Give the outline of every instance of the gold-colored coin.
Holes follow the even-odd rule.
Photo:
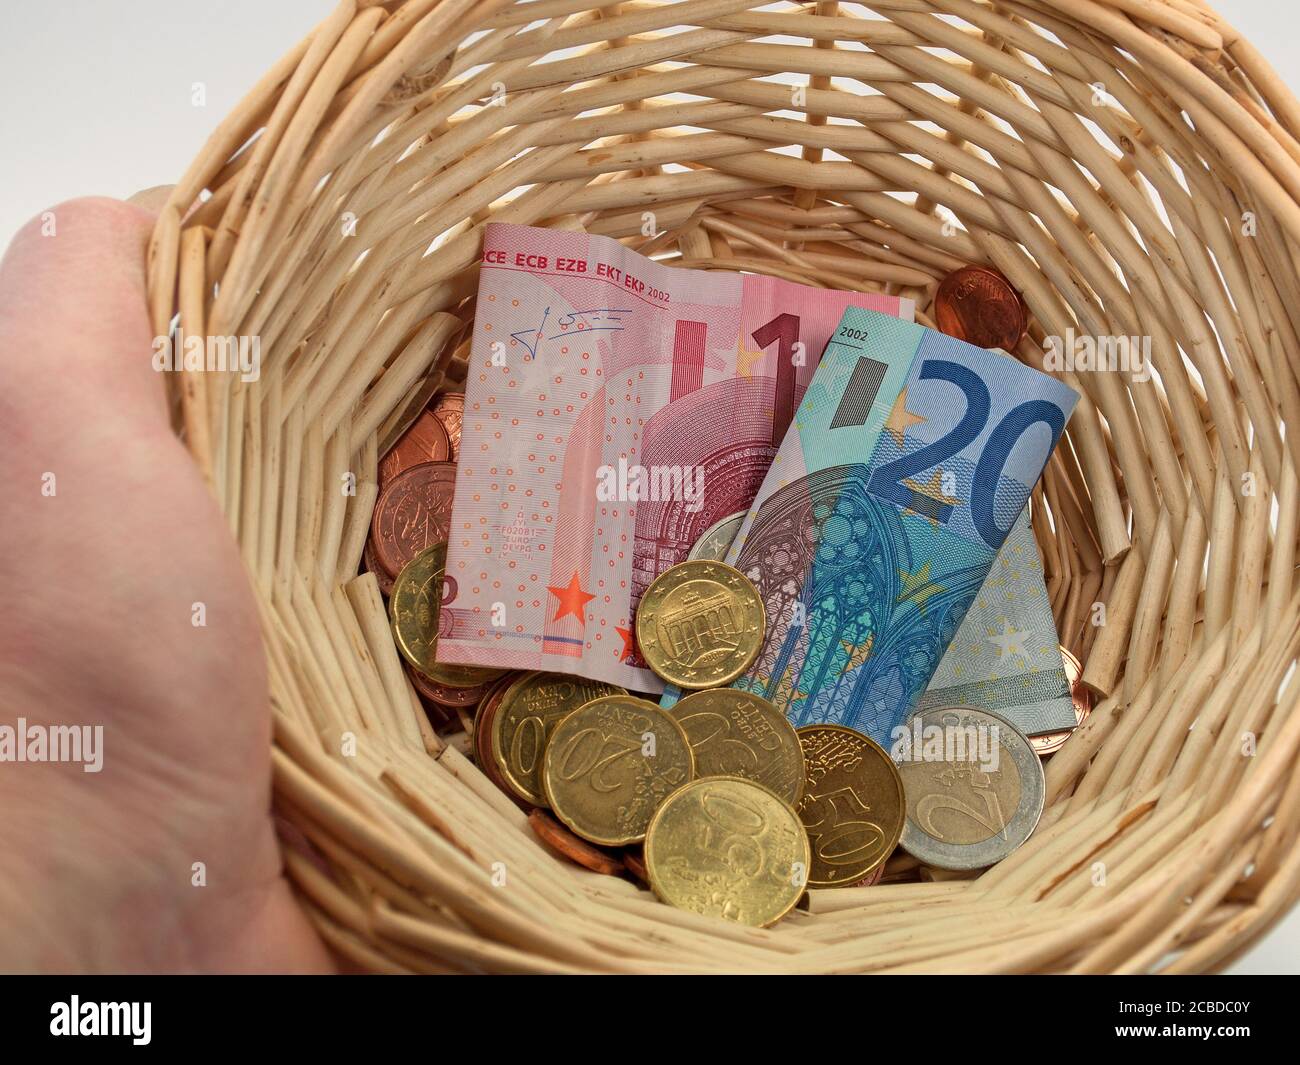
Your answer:
[[[436,665],[435,660],[446,553],[445,544],[438,543],[422,550],[404,566],[395,582],[390,600],[390,611],[394,638],[400,653],[415,668],[431,678]]]
[[[499,771],[490,749],[490,742],[495,716],[505,691],[509,686],[513,678],[507,677],[494,683],[479,705],[472,722],[473,730],[473,751],[475,762],[489,781],[521,807],[526,805],[522,800],[518,799]]]
[[[588,702],[564,718],[553,730],[543,757],[543,794],[556,816],[578,835],[605,846],[620,846],[642,840],[654,811],[668,795],[694,778],[694,762],[689,742],[680,725],[665,711],[646,700],[626,695],[613,695]]]
[[[504,669],[436,662],[436,653],[440,622],[440,609],[444,596],[446,543],[437,543],[423,550],[404,566],[394,583],[389,605],[395,642],[403,657],[418,671],[435,684],[451,688],[470,688],[489,683],[505,675]]]
[[[686,561],[662,573],[643,594],[636,615],[637,644],[650,669],[663,679],[688,690],[726,685],[741,675],[757,656],[763,642],[765,617],[762,601],[754,585],[739,571],[716,561]]]
[[[796,730],[804,753],[806,772],[805,791],[797,810],[808,833],[812,854],[809,881],[811,888],[856,885],[884,863],[897,845],[906,820],[906,804],[901,776],[890,755],[871,739],[851,729],[837,725],[807,725]]]
[[[795,811],[767,787],[738,777],[711,777],[695,781],[673,793],[654,815],[647,833],[644,856],[651,887],[661,900],[678,908],[761,928],[776,922],[794,907],[804,892],[811,858],[808,837]]]
[[[735,776],[761,783],[790,805],[797,804],[803,792],[805,776],[804,755],[795,729],[777,707],[765,699],[735,688],[721,688],[690,693],[668,710],[686,731],[694,753],[697,777]]]
[[[503,777],[519,797],[539,807],[546,804],[541,777],[543,753],[551,734],[562,719],[587,702],[607,696],[628,693],[618,686],[555,673],[534,671],[517,678],[506,691],[493,721],[491,744],[492,755]]]

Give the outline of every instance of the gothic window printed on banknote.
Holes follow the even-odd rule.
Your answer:
[[[797,724],[834,723],[857,729],[888,748],[891,736],[929,684],[1056,445],[1078,398],[1070,387],[1013,359],[868,310],[849,309],[834,333],[789,431],[726,558],[756,584],[766,607],[766,634],[759,656],[734,686],[767,697]]]
[[[655,577],[686,558],[700,536],[720,519],[749,507],[813,378],[818,360],[847,307],[856,307],[911,321],[914,305],[905,298],[811,288],[764,276],[681,270],[656,263],[603,236],[494,223],[486,228],[449,545],[438,657],[445,661],[574,674],[640,691],[661,692],[664,684],[639,659],[633,635],[636,603]]]

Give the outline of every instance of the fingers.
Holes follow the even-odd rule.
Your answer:
[[[166,428],[162,376],[154,371],[145,290],[145,250],[154,216],[140,207],[100,197],[68,201],[42,214],[20,230],[0,263],[0,424],[25,425],[34,417],[76,427],[78,420],[109,410],[153,427]]]

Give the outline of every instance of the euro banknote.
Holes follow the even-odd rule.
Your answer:
[[[1016,521],[917,706],[917,712],[934,708],[962,706],[991,711],[1009,720],[1028,736],[1074,729],[1077,720],[1059,644],[1059,637],[1048,597],[1042,561],[1026,510]],[[743,514],[709,534],[709,557],[724,558],[743,521]],[[664,705],[672,705],[682,694],[671,685],[665,688]]]
[[[828,722],[855,728],[888,747],[890,735],[926,690],[1054,448],[1079,397],[1067,386],[1010,358],[868,310],[849,308],[835,331],[792,423],[726,559],[756,583],[767,610],[765,640],[754,665],[733,685],[771,699],[798,725]]]
[[[1060,650],[1059,639],[1045,585],[1042,562],[1026,511],[1018,517],[918,704],[918,711],[957,705],[990,711],[1007,719],[1028,736],[1072,729],[1078,723]]]
[[[646,692],[662,692],[663,684],[639,660],[633,639],[635,610],[642,593],[660,573],[686,558],[697,538],[721,517],[749,507],[812,380],[820,354],[849,306],[911,320],[913,303],[896,297],[812,288],[765,276],[681,270],[645,258],[602,236],[495,223],[486,228],[447,560],[446,622],[438,644],[439,661],[570,673]]]

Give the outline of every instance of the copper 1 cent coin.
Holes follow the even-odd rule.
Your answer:
[[[1082,682],[1082,667],[1080,661],[1062,645],[1061,650],[1063,666],[1070,688],[1071,697],[1076,718],[1076,728],[1082,724],[1091,712],[1093,701],[1092,693]],[[1072,728],[1028,737],[1031,748],[1041,757],[1045,757],[1060,749],[1073,733]]]
[[[623,862],[616,856],[578,837],[546,811],[534,808],[528,815],[529,823],[535,833],[548,847],[569,860],[592,871],[607,875],[618,875],[624,871]]]
[[[1027,312],[1021,297],[1002,274],[988,267],[968,266],[951,273],[941,282],[934,300],[934,316],[939,329],[944,333],[978,346],[1013,351],[1027,328]]]
[[[404,470],[421,463],[448,461],[452,455],[451,441],[443,421],[436,417],[433,412],[426,409],[421,413],[398,441],[379,462],[378,479],[382,487]]]
[[[463,393],[447,392],[436,397],[433,404],[433,415],[440,421],[450,440],[451,456],[453,460],[458,459],[459,455],[463,421],[464,402],[465,398]]]
[[[382,568],[395,578],[409,561],[426,548],[447,541],[454,496],[456,465],[449,462],[428,462],[412,466],[396,475],[380,493],[373,515],[371,537],[375,557]]]

